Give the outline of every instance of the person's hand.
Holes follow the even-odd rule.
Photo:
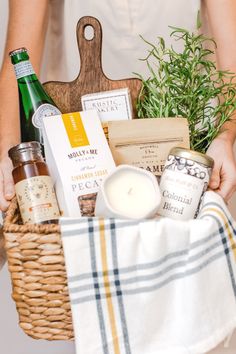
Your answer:
[[[233,140],[226,134],[220,134],[211,144],[206,154],[213,158],[215,162],[212,175],[210,181],[209,187],[216,192],[222,196],[226,202],[231,198],[233,194],[236,190],[236,164],[233,149]]]
[[[14,186],[14,184],[12,176],[12,165],[11,161],[8,157],[4,157],[4,158],[0,160],[0,211],[6,211],[10,203],[10,201],[13,197],[15,193]]]

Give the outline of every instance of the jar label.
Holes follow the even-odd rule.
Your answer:
[[[35,73],[31,64],[29,61],[23,61],[14,65],[15,75],[16,75],[16,79],[19,79],[26,76],[35,74]]]
[[[181,220],[188,220],[196,217],[204,193],[207,189],[212,170],[210,167],[190,159],[173,155],[169,155],[166,161],[164,171],[161,179],[160,186],[162,197],[161,205],[158,211],[159,214],[168,217]]]
[[[36,176],[21,181],[15,184],[16,194],[17,198],[23,223],[28,223],[32,224],[50,220],[58,219],[60,215],[52,181],[50,176]]]
[[[162,199],[161,200],[161,204],[158,210],[158,214],[164,216],[169,217],[174,219],[185,220],[193,219],[198,209],[202,194],[205,188],[205,183],[203,179],[197,178],[190,175],[175,171],[167,169],[165,169],[161,178],[160,187]]]
[[[52,105],[53,104],[49,104],[45,103],[47,104],[43,104],[37,108],[32,117],[32,123],[36,128],[41,129],[42,127],[42,121],[43,117],[58,115],[62,114],[61,113],[58,108]]]

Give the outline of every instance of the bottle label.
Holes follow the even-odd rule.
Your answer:
[[[29,61],[23,61],[14,65],[15,75],[16,73],[16,78],[19,79],[26,76],[35,74],[35,73],[31,64]]]
[[[15,184],[16,194],[17,198],[23,223],[28,223],[32,224],[50,220],[58,219],[60,215],[55,193],[52,181],[50,176],[36,176],[21,181]]]
[[[41,129],[42,127],[42,121],[43,117],[53,116],[56,115],[60,115],[61,113],[58,108],[50,104],[42,104],[42,105],[38,107],[38,108],[34,113],[32,117],[32,123],[36,128]]]

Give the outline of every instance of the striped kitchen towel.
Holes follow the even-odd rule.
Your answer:
[[[236,224],[232,219],[222,199],[214,192],[207,192],[198,219],[185,222],[168,219],[139,221],[93,218],[72,219],[63,218],[61,222],[63,240],[76,343],[77,354],[167,354],[203,353],[213,348],[227,336],[236,325]]]

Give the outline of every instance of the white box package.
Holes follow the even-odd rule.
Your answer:
[[[99,114],[100,121],[104,123],[108,121],[132,119],[132,107],[129,89],[127,88],[120,89],[107,91],[96,93],[88,94],[81,97],[82,109],[85,111],[95,109]]]
[[[102,128],[100,120],[96,111],[92,111],[71,113],[43,118],[44,142],[45,154],[50,173],[55,183],[56,192],[60,209],[63,216],[77,217],[80,216],[93,216],[96,194],[103,179],[115,168],[115,164]]]

